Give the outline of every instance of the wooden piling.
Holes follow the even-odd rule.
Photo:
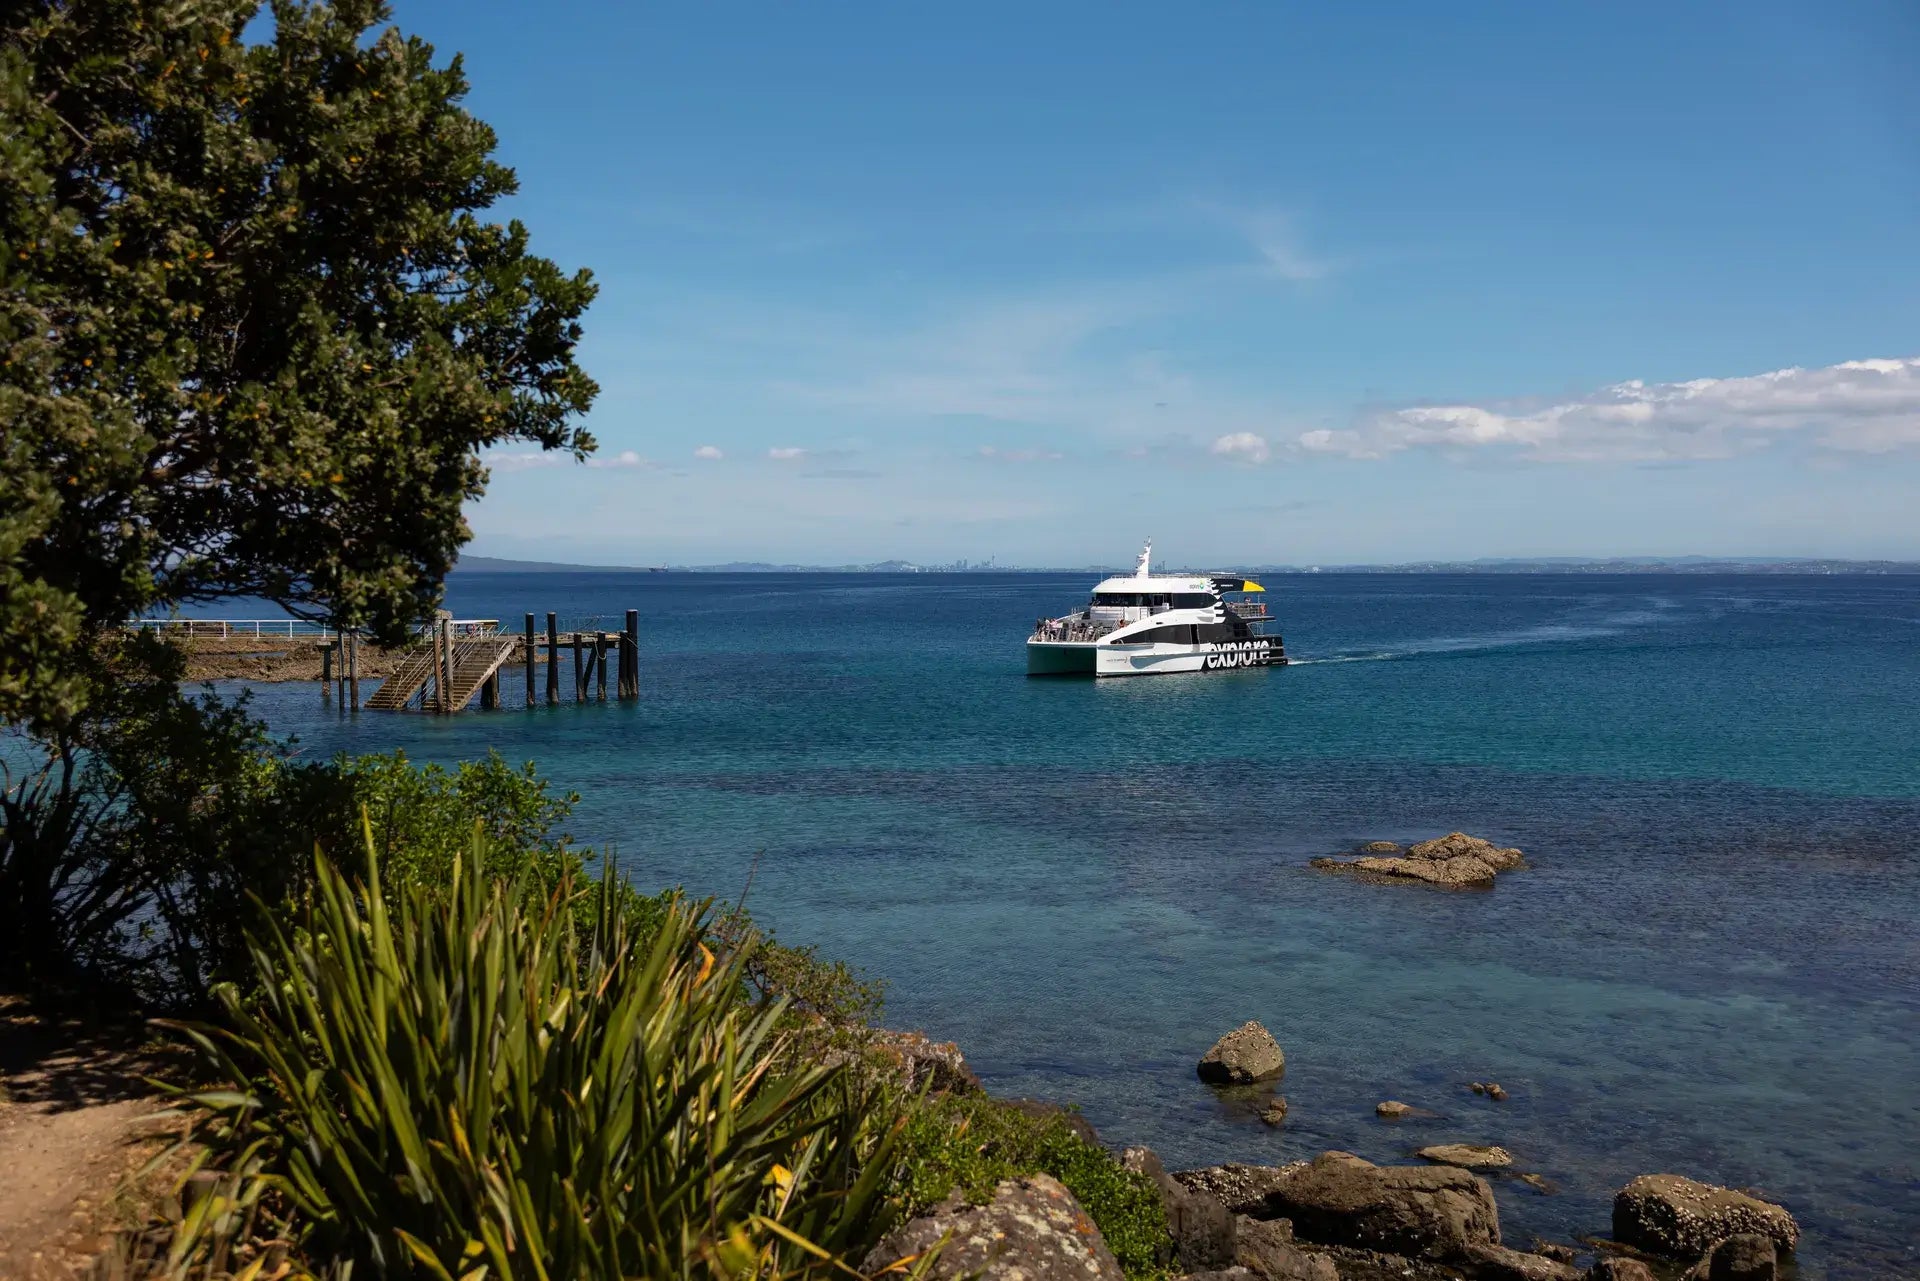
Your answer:
[[[547,645],[547,663],[546,700],[549,705],[557,703],[559,687],[558,666],[558,644],[557,617],[555,613],[549,612],[546,617]]]
[[[573,668],[576,702],[586,701],[586,674],[582,664],[582,640],[580,632],[577,628],[572,634]]]
[[[485,678],[480,691],[480,705],[483,710],[492,710],[498,707],[499,699],[499,675],[497,671]]]
[[[357,633],[347,633],[346,638],[346,657],[348,693],[348,706],[357,711],[360,705],[358,682],[357,643]]]
[[[606,660],[608,653],[608,633],[598,631],[596,635],[595,650],[595,672],[597,687],[597,700],[603,702],[607,700],[607,685]]]
[[[439,690],[440,711],[444,714],[450,714],[458,710],[453,704],[454,666],[454,652],[450,617],[443,617],[440,621],[440,649],[442,680]]]
[[[330,701],[332,690],[334,645],[329,644],[322,647],[322,667],[321,680],[323,701]]]
[[[531,611],[525,614],[525,648],[524,652],[525,698],[526,707],[532,708],[535,704],[535,665],[536,661],[535,616]]]
[[[639,694],[638,613],[638,609],[628,609],[626,613],[625,635],[622,646],[623,666],[623,680],[620,692],[620,698],[637,698]]]

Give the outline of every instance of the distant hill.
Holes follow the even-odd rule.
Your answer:
[[[470,555],[462,555],[455,566],[455,573],[595,572],[622,573],[647,572],[655,567],[592,565],[509,559]]]

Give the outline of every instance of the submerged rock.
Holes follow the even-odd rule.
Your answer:
[[[1498,873],[1526,867],[1521,850],[1496,846],[1489,842],[1458,831],[1402,849],[1389,842],[1374,842],[1358,847],[1353,858],[1322,857],[1310,860],[1310,866],[1323,870],[1349,871],[1387,879],[1415,880],[1447,887],[1483,886],[1493,883]]]
[[[1277,1127],[1283,1122],[1288,1112],[1288,1105],[1284,1097],[1275,1097],[1263,1109],[1259,1118],[1267,1125]]]
[[[860,1270],[871,1275],[948,1239],[929,1275],[947,1281],[976,1277],[989,1281],[1124,1281],[1124,1274],[1097,1227],[1066,1188],[1048,1175],[1034,1175],[1000,1182],[989,1204],[969,1208],[956,1196],[889,1233],[865,1258]]]
[[[1284,1073],[1285,1060],[1283,1051],[1271,1034],[1259,1022],[1250,1020],[1219,1039],[1197,1064],[1197,1074],[1202,1081],[1217,1085],[1245,1085],[1278,1077]]]
[[[1388,1119],[1400,1119],[1411,1115],[1418,1110],[1402,1101],[1388,1100],[1376,1104],[1375,1112],[1378,1116]]]
[[[1612,1216],[1614,1238],[1621,1242],[1663,1257],[1685,1260],[1702,1255],[1723,1240],[1746,1232],[1766,1236],[1781,1249],[1791,1251],[1797,1242],[1800,1229],[1790,1213],[1782,1207],[1742,1193],[1671,1174],[1653,1174],[1636,1177],[1615,1195]]]
[[[1296,1236],[1304,1240],[1439,1260],[1463,1257],[1472,1247],[1499,1244],[1498,1212],[1487,1182],[1463,1170],[1447,1167],[1376,1166],[1351,1153],[1325,1152],[1306,1165],[1286,1168],[1265,1200],[1272,1215],[1291,1218]]]
[[[1440,1164],[1470,1169],[1477,1168],[1500,1168],[1512,1165],[1513,1157],[1502,1147],[1465,1144],[1440,1144],[1422,1148],[1415,1154],[1423,1159]]]

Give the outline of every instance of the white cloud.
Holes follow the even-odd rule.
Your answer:
[[[490,454],[484,460],[493,472],[515,472],[544,468],[577,465],[574,456],[565,450],[551,451],[519,451]],[[590,455],[585,461],[586,467],[602,469],[650,468],[655,464],[636,451],[625,450],[613,455]]]
[[[767,458],[778,461],[793,461],[805,458],[809,453],[808,449],[797,447],[772,447],[767,452]]]
[[[1500,448],[1520,456],[1559,461],[1637,461],[1723,458],[1758,449],[1780,439],[1803,439],[1830,450],[1875,453],[1920,446],[1920,358],[1854,360],[1816,369],[1790,368],[1749,376],[1648,384],[1638,379],[1609,386],[1591,395],[1557,403],[1417,406],[1372,414],[1348,429],[1308,431],[1297,437],[1301,450],[1375,459],[1414,448],[1456,452]]]
[[[1282,210],[1270,208],[1240,208],[1213,206],[1214,213],[1242,233],[1260,257],[1263,266],[1268,273],[1283,280],[1300,283],[1321,279],[1334,273],[1338,264],[1309,252],[1295,217]]]
[[[1245,463],[1259,464],[1267,462],[1271,455],[1270,443],[1262,436],[1250,431],[1240,431],[1219,436],[1211,445],[1210,452],[1214,455]]]
[[[696,459],[714,461],[724,459],[724,453],[719,447],[712,445],[703,445],[698,447],[693,451],[693,455]]]

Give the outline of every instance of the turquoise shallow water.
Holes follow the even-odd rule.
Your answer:
[[[1920,579],[1649,576],[1286,576],[1267,580],[1296,664],[1285,669],[1099,682],[1026,679],[1022,643],[1032,619],[1083,600],[1088,576],[471,575],[452,581],[449,604],[461,616],[643,613],[643,700],[524,711],[515,677],[499,714],[337,716],[310,686],[262,687],[255,706],[311,753],[389,749],[450,760],[497,748],[583,793],[575,832],[611,849],[637,880],[733,897],[758,859],[750,906],[790,942],[812,942],[890,981],[889,1020],[959,1040],[992,1089],[1077,1102],[1110,1140],[1152,1143],[1171,1163],[1290,1160],[1336,1146],[1388,1161],[1439,1140],[1500,1142],[1559,1191],[1497,1183],[1508,1239],[1605,1231],[1612,1189],[1656,1168],[1761,1190],[1788,1203],[1808,1230],[1803,1276],[1874,1277],[1920,1272],[1920,855]],[[1358,884],[1305,870],[1306,859],[1364,840],[1416,838],[1458,828],[1525,848],[1534,866],[1476,894]],[[1254,1016],[1286,1046],[1288,1121],[1277,1131],[1195,1083],[1191,1064],[1219,1033]],[[1399,1125],[1376,1121],[1372,1104],[1391,1096],[1439,1114]],[[1497,1106],[1463,1088],[1470,1079],[1499,1079],[1513,1096]]]

